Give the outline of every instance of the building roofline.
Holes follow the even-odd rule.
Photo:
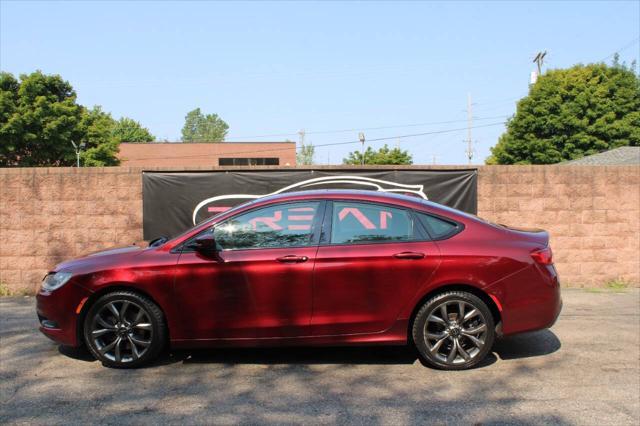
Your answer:
[[[194,145],[217,144],[237,145],[240,144],[297,144],[293,141],[241,141],[237,142],[225,141],[198,142],[184,142],[180,141],[168,142],[161,141],[163,142],[121,142],[121,144],[132,145],[148,145],[152,146],[159,145]]]
[[[580,158],[560,163],[560,165],[580,166],[591,165],[600,165],[604,166],[609,165],[636,165],[640,164],[640,147],[630,146],[622,146],[616,148],[590,155],[584,156]]]

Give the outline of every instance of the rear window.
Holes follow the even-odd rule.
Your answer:
[[[449,221],[424,213],[416,212],[416,214],[423,225],[433,240],[438,240],[445,239],[457,233],[462,228],[457,223]]]

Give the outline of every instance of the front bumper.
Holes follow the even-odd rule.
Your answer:
[[[58,343],[67,346],[76,347],[80,345],[77,332],[78,320],[81,310],[81,305],[85,303],[91,293],[87,290],[77,285],[70,281],[58,289],[48,292],[40,290],[36,297],[36,309],[40,325],[39,329],[45,336]]]

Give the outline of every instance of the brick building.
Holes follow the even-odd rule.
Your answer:
[[[296,166],[296,142],[233,142],[211,143],[157,143],[121,143],[118,157],[121,161],[121,166],[134,167],[154,167],[231,166]]]

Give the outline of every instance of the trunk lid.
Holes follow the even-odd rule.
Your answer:
[[[523,238],[538,244],[542,247],[547,247],[549,244],[549,233],[543,229],[535,228],[516,227],[499,224],[500,227]]]

